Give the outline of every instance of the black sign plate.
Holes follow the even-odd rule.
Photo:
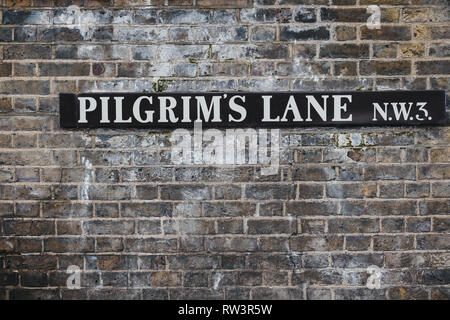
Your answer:
[[[211,128],[262,127],[271,128],[288,128],[310,126],[390,125],[425,125],[445,123],[446,91],[384,91],[380,92],[269,92],[249,93],[245,92],[195,93],[110,93],[60,94],[60,125],[64,128],[192,128],[195,122],[202,122],[202,127]]]

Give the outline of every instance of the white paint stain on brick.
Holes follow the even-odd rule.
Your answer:
[[[93,174],[92,165],[90,161],[84,157],[81,158],[81,163],[84,165],[87,170],[85,170],[85,175],[83,181],[80,192],[80,199],[83,200],[89,200],[89,189],[90,185],[93,180]]]
[[[216,290],[220,284],[223,277],[224,276],[220,273],[216,273],[215,275],[214,273],[213,280],[213,288]]]

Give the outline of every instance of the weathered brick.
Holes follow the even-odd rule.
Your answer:
[[[445,44],[443,45],[439,45],[431,45],[429,51],[429,56],[436,57],[445,57],[449,55],[450,53],[450,46]]]
[[[7,269],[35,270],[55,270],[57,266],[57,260],[56,256],[42,255],[27,255],[25,256],[8,256],[5,260],[5,265]]]
[[[361,40],[379,40],[400,41],[411,40],[411,35],[410,28],[406,26],[383,26],[379,29],[370,29],[365,26],[361,27]]]
[[[88,190],[88,195],[89,199],[104,200],[123,200],[130,199],[131,195],[131,190],[130,186],[119,185],[107,186],[103,186],[95,185],[87,188]]]
[[[415,25],[413,29],[413,34],[415,39],[424,40],[428,40],[449,39],[450,37],[450,32],[448,26],[433,26],[419,25]]]
[[[382,232],[393,233],[397,233],[404,232],[405,227],[405,223],[404,219],[400,218],[385,218],[381,220],[381,230]]]
[[[343,289],[335,289],[335,299],[338,300],[386,300],[386,289],[378,289],[358,288],[347,288]]]
[[[220,7],[218,8],[227,7],[234,8],[247,7],[252,5],[252,1],[248,0],[230,0],[232,1],[226,0],[197,0],[197,5],[201,7]]]
[[[339,8],[321,8],[320,12],[322,21],[339,22],[366,22],[371,14],[364,8],[347,9]],[[385,9],[383,8],[381,11],[381,22],[398,22],[399,14],[398,10],[393,8]]]
[[[82,253],[89,252],[94,252],[94,238],[48,238],[44,240],[44,250],[47,252],[59,253],[70,252]]]
[[[5,81],[0,81],[0,94],[18,94],[39,95],[46,95],[50,93],[50,85],[49,81],[45,80],[9,80]]]
[[[356,31],[357,31],[355,27],[347,26],[337,26],[334,31],[334,36],[335,40],[341,41],[354,40],[356,39]]]
[[[264,272],[262,275],[264,284],[268,285],[269,286],[287,286],[288,284],[288,273],[274,272]]]
[[[346,250],[355,251],[366,251],[370,249],[371,243],[371,237],[365,236],[346,236]]]
[[[207,250],[212,251],[229,251],[246,252],[257,251],[257,242],[255,238],[210,238],[212,239],[207,239],[206,244]]]
[[[89,256],[86,261],[86,270],[100,270],[104,271],[123,270],[137,270],[137,256],[129,256],[107,255],[99,255],[97,256]]]
[[[262,287],[260,288],[256,288],[252,290],[252,295],[253,299],[272,300],[296,300],[303,299],[303,290],[296,288],[287,288],[275,289],[267,287]]]
[[[406,197],[419,198],[428,196],[430,192],[430,185],[427,183],[406,183],[405,188],[405,193]]]
[[[290,243],[292,250],[297,251],[326,251],[343,250],[343,237],[339,236],[331,235],[329,236],[300,236],[292,237]]]
[[[12,41],[13,28],[0,28],[0,41],[4,42],[8,42]]]
[[[330,38],[330,32],[329,28],[325,27],[309,27],[291,26],[286,27],[280,27],[280,40],[284,41],[305,40],[326,40]]]
[[[21,285],[25,287],[46,287],[48,284],[48,278],[46,273],[40,272],[25,272],[21,274]]]
[[[415,65],[416,70],[417,74],[450,74],[450,62],[447,60],[438,60],[436,61],[426,61],[416,62]]]
[[[374,236],[374,251],[382,251],[403,250],[410,250],[414,248],[414,239],[412,236],[394,235],[385,235],[381,236]]]
[[[123,220],[106,221],[104,220],[92,220],[83,223],[83,227],[86,234],[91,235],[103,235],[107,234],[124,235],[129,235],[134,234],[134,225],[135,225],[133,221]]]
[[[435,270],[426,270],[422,271],[419,275],[418,282],[419,284],[432,285],[443,285],[448,284],[450,276],[450,269],[437,269]]]
[[[190,269],[198,270],[207,269],[213,269],[219,267],[219,256],[213,255],[178,255],[176,256],[168,256],[169,269],[174,270],[185,269],[189,270]]]
[[[298,273],[294,273],[292,277],[292,283],[295,285],[309,284],[328,285],[338,285],[342,284],[343,280],[343,276],[341,271],[336,270],[305,270],[307,271],[302,271]]]
[[[16,272],[0,272],[0,285],[4,286],[2,287],[9,286],[13,286],[18,285],[19,279],[18,275],[20,274]]]
[[[215,230],[214,221],[209,220],[187,219],[185,220],[167,220],[163,222],[163,229],[165,234],[214,234]]]
[[[380,182],[379,187],[379,197],[382,198],[403,198],[404,196],[404,184],[402,183],[385,183],[381,184]]]
[[[383,165],[378,165],[376,166],[368,166],[364,168],[364,176],[365,180],[415,180],[415,166],[405,166]]]
[[[431,220],[428,218],[408,218],[407,221],[407,232],[430,232],[431,230]]]
[[[159,27],[152,26],[138,27],[126,27],[123,26],[119,27],[114,27],[114,32],[115,36],[113,40],[116,40],[122,42],[130,41],[135,42],[147,42],[158,43],[166,41],[168,37],[167,29]]]
[[[3,233],[6,235],[20,235],[24,236],[49,235],[55,235],[55,223],[52,221],[17,221],[13,220],[11,221],[3,221]]]
[[[397,56],[397,52],[398,44],[396,43],[391,43],[383,44],[385,43],[381,44],[373,44],[373,56],[376,58],[396,58]]]
[[[90,73],[90,64],[76,64],[72,63],[70,64],[65,64],[59,63],[57,64],[45,63],[39,65],[39,72],[40,76],[88,76]]]
[[[445,199],[441,199],[443,200],[431,200],[421,201],[419,205],[420,214],[425,215],[444,215],[449,213],[450,211],[450,201]]]
[[[395,288],[392,288],[388,289],[388,293],[389,299],[396,300],[427,300],[428,298],[428,294],[427,290],[424,289],[419,287],[399,287]]]
[[[292,173],[292,179],[302,181],[325,181],[334,180],[336,177],[336,172],[333,167],[323,166],[308,166],[306,167],[294,167]]]
[[[324,189],[323,185],[319,184],[300,184],[298,185],[299,193],[299,198],[302,199],[320,199],[323,197]]]
[[[434,148],[430,150],[430,158],[431,162],[449,162],[450,152],[450,148]]]
[[[356,254],[336,254],[332,255],[332,265],[336,267],[349,268],[358,268],[367,267],[373,265],[377,266],[382,267],[384,259],[382,254],[376,253],[360,253]]]
[[[299,216],[316,216],[316,215],[320,216],[337,215],[338,211],[337,203],[328,201],[329,202],[307,201],[289,201],[286,205],[286,212],[288,215]]]
[[[379,75],[406,75],[411,74],[411,62],[405,60],[403,61],[399,60],[394,61],[363,61],[360,65],[360,73],[364,75],[370,75],[374,74]]]
[[[55,218],[61,218],[82,217],[89,217],[93,215],[93,209],[92,204],[77,203],[67,202],[43,202],[42,212],[44,217]]]
[[[175,252],[177,249],[177,243],[176,239],[171,238],[165,239],[167,238],[152,238],[138,239],[134,239],[128,238],[130,239],[126,239],[126,252],[141,252],[150,253],[171,252]]]
[[[342,218],[340,219],[332,219],[328,220],[328,229],[329,233],[374,233],[379,232],[379,219],[359,218]]]
[[[34,24],[41,25],[50,24],[51,22],[52,15],[51,11],[39,11],[35,10],[31,11],[9,10],[3,12],[3,24],[33,25]]]
[[[272,184],[268,185],[263,184],[259,185],[247,185],[245,189],[245,197],[248,199],[264,200],[271,199],[284,199],[286,200],[295,198],[295,186],[289,185]]]
[[[433,225],[432,227],[434,232],[448,232],[450,229],[450,219],[448,218],[434,218],[433,221]]]
[[[362,198],[366,196],[369,196],[374,193],[369,191],[369,186],[365,184],[361,185],[362,184],[327,184],[326,191],[327,197],[336,198]]]
[[[436,165],[432,164],[434,165],[427,165],[419,166],[418,169],[418,173],[419,179],[447,179],[450,175],[450,165],[444,164],[440,165],[436,164]]]
[[[431,234],[427,235],[418,235],[417,238],[417,248],[421,250],[448,250],[450,246],[449,242],[450,238],[449,234]]]
[[[14,289],[9,292],[9,296],[11,300],[59,300],[59,290],[55,289]]]
[[[391,215],[416,215],[416,205],[415,201],[399,200],[388,200],[372,201],[356,200],[350,201],[351,200],[341,202],[341,213],[344,215],[357,215],[355,216],[364,215],[382,216]]]
[[[274,234],[291,233],[296,230],[296,224],[289,220],[269,220],[263,219],[259,220],[247,220],[247,232],[250,234],[265,234],[270,233]]]
[[[161,187],[161,198],[168,200],[206,200],[211,199],[212,196],[210,187],[203,185],[196,185],[192,186],[188,185],[182,186],[184,185],[165,185]]]
[[[423,44],[417,43],[414,43],[410,44],[404,44],[400,45],[400,52],[402,57],[423,57],[425,54],[425,48]]]
[[[292,14],[289,9],[275,9],[269,8],[271,9],[261,8],[254,8],[250,9],[244,9],[240,10],[240,17],[242,22],[250,22],[254,23],[259,22],[257,23],[271,22],[286,23],[290,21]]]
[[[300,226],[298,227],[301,229],[302,233],[306,233],[317,234],[325,233],[326,221],[327,220],[317,219],[301,219],[299,222]]]

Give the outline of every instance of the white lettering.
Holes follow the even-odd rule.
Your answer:
[[[327,100],[329,96],[327,95],[322,95],[324,106],[322,107],[319,103],[314,97],[315,96],[308,95],[306,96],[308,103],[308,116],[306,120],[307,121],[312,121],[311,116],[311,104],[315,110],[320,117],[323,121],[327,121]]]
[[[146,118],[144,121],[141,117],[140,110],[141,105],[141,101],[145,99],[149,101],[150,104],[152,104],[152,97],[146,96],[141,96],[134,102],[133,109],[133,114],[137,121],[141,123],[145,123],[152,122],[153,118],[154,110],[145,110]]]
[[[230,98],[230,100],[229,105],[231,110],[232,110],[239,113],[242,116],[238,119],[235,119],[230,113],[229,117],[229,121],[232,122],[239,122],[243,121],[246,117],[247,113],[247,110],[242,106],[234,102],[238,97],[244,104],[245,102],[245,96],[239,96],[237,95]]]
[[[176,99],[172,97],[168,97],[164,96],[162,97],[158,97],[158,98],[160,102],[160,118],[159,122],[169,122],[167,119],[166,114],[167,113],[169,114],[170,122],[177,122],[179,120],[178,119],[175,115],[173,109],[175,108],[176,104]],[[167,105],[168,103],[169,101],[169,105]]]
[[[87,123],[86,114],[87,112],[91,112],[95,110],[97,106],[97,103],[95,99],[91,97],[78,97],[79,102],[80,116],[78,123]],[[89,102],[89,109],[87,106],[87,102]]]
[[[272,96],[262,96],[263,100],[263,107],[264,113],[263,111],[264,116],[263,117],[262,122],[276,121],[280,121],[280,117],[278,115],[276,118],[272,119],[270,116],[270,112],[271,104],[270,99],[271,101]]]
[[[350,95],[335,95],[333,96],[334,102],[334,117],[331,121],[351,121],[352,119],[352,115],[346,118],[342,118],[342,112],[346,112],[347,110],[347,103],[342,104],[342,99],[348,99],[349,102],[352,102],[352,96]]]

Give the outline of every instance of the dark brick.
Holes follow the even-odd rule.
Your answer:
[[[211,188],[207,186],[203,185],[165,185],[161,187],[161,198],[165,200],[207,200],[212,198]]]
[[[47,42],[68,42],[77,41],[88,40],[87,35],[83,34],[83,30],[64,27],[59,27],[57,28],[47,28],[39,30],[39,37],[40,41]]]
[[[313,8],[303,8],[299,7],[301,8],[296,9],[294,13],[294,22],[311,23],[316,22],[317,18],[316,17],[315,9]]]
[[[360,45],[356,44],[344,44],[346,45],[338,44],[327,44],[321,46],[320,51],[320,57],[333,58],[369,58],[369,46],[364,44]]]
[[[336,254],[332,255],[332,266],[340,268],[360,268],[367,267],[373,265],[377,266],[382,267],[384,259],[382,254],[374,253],[366,253],[362,254]]]
[[[415,65],[416,70],[417,74],[425,75],[432,74],[450,74],[450,62],[447,60],[438,60],[436,61],[426,61],[416,62]]]
[[[338,285],[342,284],[343,279],[343,275],[341,271],[335,270],[307,270],[297,273],[292,274],[292,284],[295,285],[305,285],[303,284],[309,285],[313,284],[314,285]]]
[[[320,216],[337,215],[338,213],[338,207],[336,202],[326,201],[328,202],[308,201],[289,201],[286,205],[286,212],[288,215],[299,216],[316,216],[316,215]]]
[[[303,293],[302,289],[294,288],[277,288],[277,289],[266,287],[259,288],[254,288],[252,291],[252,295],[253,299],[268,300],[299,300],[303,299]]]
[[[280,41],[307,40],[326,40],[330,38],[330,32],[329,28],[325,27],[310,27],[290,26],[285,27],[281,27],[280,32]]]
[[[411,74],[411,61],[406,61],[397,60],[395,61],[365,61],[360,64],[360,73],[363,75],[370,75],[374,74],[379,75],[406,75]]]
[[[403,250],[409,250],[413,249],[414,245],[414,238],[411,236],[394,235],[374,236],[374,251],[382,251]]]
[[[271,184],[269,185],[263,184],[259,185],[247,185],[245,189],[245,197],[248,199],[266,200],[271,199],[284,199],[286,200],[295,198],[295,186],[291,185],[281,184]]]
[[[44,64],[39,64],[39,74],[42,76],[88,76],[90,73],[90,64],[75,64],[74,63],[68,64],[61,64],[63,63],[53,64],[48,63]]]
[[[290,245],[293,251],[326,251],[343,250],[343,237],[331,235],[332,236],[296,236],[291,238]]]
[[[340,219],[330,219],[328,222],[328,229],[330,233],[374,233],[379,232],[379,219],[359,218],[342,218]]]
[[[409,26],[383,26],[379,29],[369,29],[365,26],[361,26],[361,40],[379,40],[400,41],[411,40],[411,34]]]
[[[21,25],[30,24],[50,24],[51,20],[51,11],[39,11],[35,10],[31,11],[8,10],[3,12],[3,24],[17,24]]]
[[[48,278],[46,273],[38,272],[26,272],[21,274],[21,282],[22,286],[27,287],[46,287],[48,284]]]

